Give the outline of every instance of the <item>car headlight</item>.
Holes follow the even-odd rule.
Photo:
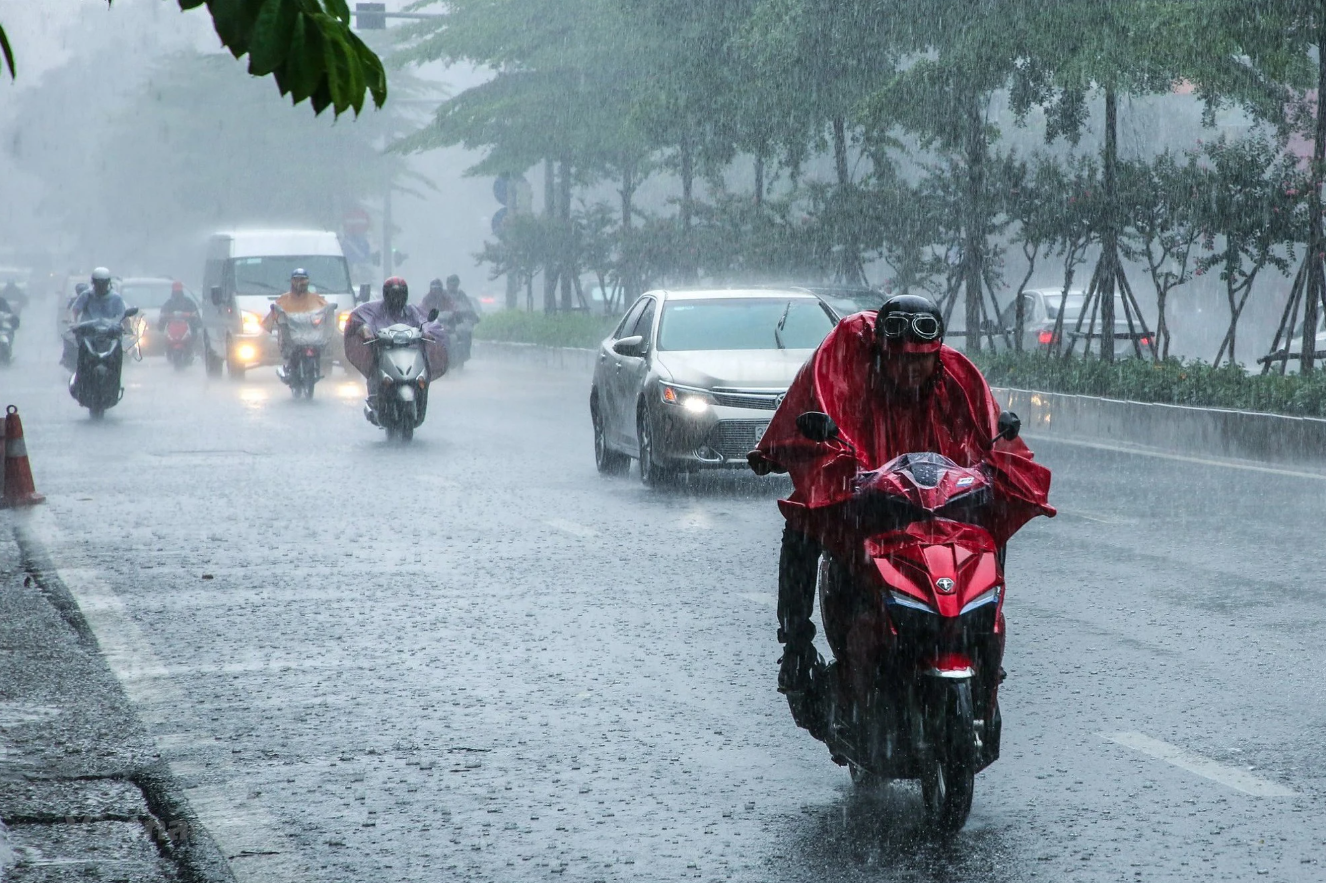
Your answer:
[[[339,331],[343,334],[351,313],[347,312],[340,312],[337,317],[337,326]]]
[[[262,322],[262,317],[256,313],[249,311],[242,311],[241,315],[242,333],[246,335],[257,335],[263,333]]]
[[[691,388],[668,384],[661,384],[660,393],[662,401],[666,404],[679,406],[689,414],[698,415],[706,412],[714,403],[712,398],[708,392],[702,389]]]

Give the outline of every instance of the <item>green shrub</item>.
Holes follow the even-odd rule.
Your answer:
[[[493,341],[525,343],[559,347],[595,348],[613,330],[620,318],[580,312],[557,313],[551,314],[506,310],[485,316],[476,328],[474,335],[476,339]]]
[[[1255,411],[1300,416],[1326,418],[1326,374],[1320,371],[1307,376],[1247,373],[1240,365],[1225,365],[1214,369],[1208,362],[1171,359],[1157,363],[1129,358],[1108,364],[1095,359],[1072,358],[1065,360],[1038,354],[1005,352],[995,353],[981,352],[973,357],[992,385],[1147,402]]]

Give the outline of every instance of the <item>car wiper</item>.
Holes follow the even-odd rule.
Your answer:
[[[239,291],[244,288],[251,287],[259,287],[271,291],[282,292],[282,288],[257,280],[244,280],[236,284],[236,290]]]
[[[779,349],[786,349],[781,334],[785,327],[786,322],[793,302],[789,300],[774,331],[775,341]]]

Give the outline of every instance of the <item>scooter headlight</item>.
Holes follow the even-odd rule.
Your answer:
[[[910,595],[894,590],[889,590],[888,595],[888,603],[909,609],[932,614],[937,614],[937,611],[927,603]]]
[[[964,615],[992,604],[997,605],[1002,591],[1002,586],[996,586],[974,598],[963,607],[960,613]]]

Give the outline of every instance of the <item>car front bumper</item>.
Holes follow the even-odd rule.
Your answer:
[[[675,469],[740,468],[747,466],[746,454],[758,444],[774,414],[773,410],[711,406],[697,415],[673,405],[661,405],[653,409],[654,458],[658,463]]]

